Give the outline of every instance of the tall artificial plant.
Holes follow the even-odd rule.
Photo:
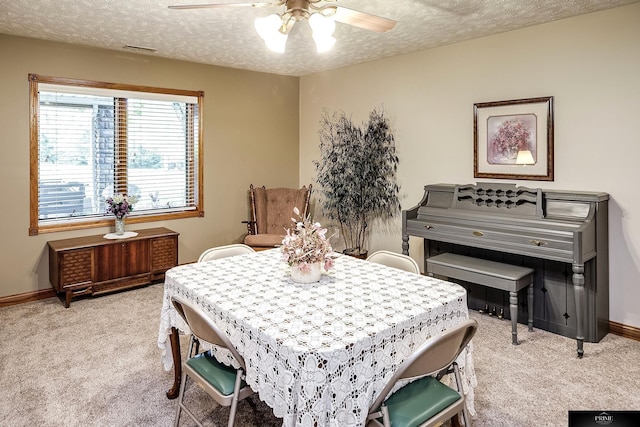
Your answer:
[[[388,220],[400,212],[399,187],[396,182],[396,174],[399,160],[396,151],[394,137],[389,128],[389,123],[382,110],[375,109],[370,112],[368,120],[358,127],[342,111],[331,114],[325,109],[321,117],[319,134],[320,144],[320,160],[314,162],[317,173],[317,181],[321,187],[322,194],[320,199],[323,215],[339,225],[346,252],[355,255],[361,255],[367,252],[369,226],[375,219]]]

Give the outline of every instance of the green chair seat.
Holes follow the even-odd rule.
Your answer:
[[[443,384],[433,377],[429,376],[410,383],[399,390],[386,400],[386,405],[389,411],[389,416],[391,421],[391,425],[395,427],[415,427],[421,424],[446,408],[461,398],[460,394],[451,388]]]
[[[226,396],[233,394],[236,376],[236,369],[219,362],[208,352],[204,352],[187,360],[186,363],[189,366],[218,390],[222,394]],[[241,388],[246,386],[246,382],[242,381]]]

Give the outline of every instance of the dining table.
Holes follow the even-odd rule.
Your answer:
[[[277,248],[263,251],[174,267],[166,272],[158,338],[165,370],[174,369],[174,383],[167,396],[175,397],[179,388],[181,361],[179,333],[190,334],[189,328],[172,306],[171,296],[179,296],[197,305],[227,334],[246,364],[246,382],[282,421],[282,426],[324,426],[339,427],[364,426],[370,406],[398,366],[423,342],[468,318],[467,293],[463,286],[436,278],[409,272],[345,255],[337,255],[333,268],[324,272],[319,282],[302,285],[291,280],[290,267],[283,259],[281,250]],[[473,363],[473,341],[458,357],[469,413],[475,415],[473,390],[477,383]],[[229,352],[206,343],[201,344],[223,363],[237,366]]]

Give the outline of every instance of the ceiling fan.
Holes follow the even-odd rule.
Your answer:
[[[256,19],[255,26],[258,33],[265,41],[266,45],[272,50],[279,52],[284,52],[287,35],[295,23],[307,19],[313,31],[313,36],[318,52],[323,52],[331,48],[336,41],[332,36],[335,26],[335,21],[383,34],[395,27],[396,21],[337,5],[337,0],[275,0],[267,2],[249,2],[219,3],[167,6],[171,9],[195,9],[241,7],[253,7],[284,6],[284,12]]]

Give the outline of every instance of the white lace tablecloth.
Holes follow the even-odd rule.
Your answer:
[[[289,266],[282,262],[280,249],[265,251],[176,267],[166,272],[164,297],[158,340],[165,368],[169,370],[173,365],[169,337],[172,325],[184,332],[189,331],[170,303],[171,295],[179,295],[199,305],[228,334],[247,364],[247,382],[283,421],[283,426],[324,426],[347,427],[364,425],[369,407],[397,366],[428,338],[468,318],[466,291],[459,285],[345,256],[338,257],[334,268],[315,284],[296,284],[289,279]],[[458,360],[462,370],[469,411],[474,415],[473,392],[476,383],[471,344]],[[219,360],[232,365],[230,356],[214,349]]]

